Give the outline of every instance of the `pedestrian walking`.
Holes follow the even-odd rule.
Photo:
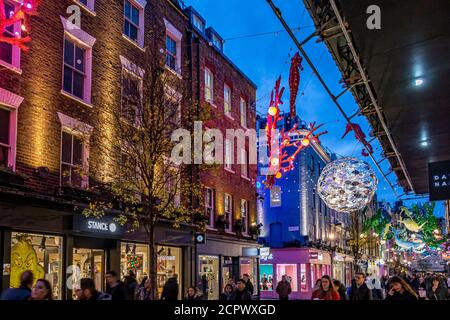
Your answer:
[[[112,298],[110,294],[101,292],[96,290],[94,280],[90,278],[82,278],[80,281],[80,289],[77,294],[79,300],[93,301],[96,300],[111,300],[111,297]]]
[[[251,300],[251,295],[247,288],[246,283],[247,282],[243,279],[239,279],[237,283],[237,288],[234,292],[232,298],[233,301],[246,301]]]
[[[232,300],[234,291],[233,287],[231,284],[227,284],[224,289],[220,296],[219,300],[225,301],[229,301]]]
[[[312,295],[312,300],[340,300],[340,298],[339,294],[336,290],[330,276],[326,275],[325,275],[323,276],[322,276],[320,285],[319,289],[315,290]]]
[[[190,287],[189,287],[185,296],[184,300],[188,300],[195,301],[202,300],[198,293],[198,289],[192,286]]]
[[[161,296],[161,300],[169,300],[173,301],[178,300],[179,286],[177,280],[177,274],[174,274],[173,277],[169,278],[164,285],[163,290]]]
[[[354,300],[372,300],[372,292],[367,285],[366,281],[365,283],[365,278],[363,273],[357,273],[355,274],[354,283],[352,280],[352,285],[349,290],[348,294],[349,298],[349,300],[353,301]]]
[[[250,280],[250,276],[247,274],[243,274],[243,279],[244,279],[247,291],[251,294],[249,295],[253,295],[254,291],[254,287],[251,281]]]
[[[130,270],[128,275],[124,277],[124,279],[123,283],[127,292],[128,298],[128,300],[133,300],[135,296],[138,286],[138,284],[135,276],[133,271]]]
[[[279,300],[287,300],[289,299],[289,295],[292,291],[290,282],[288,281],[287,280],[286,275],[282,275],[282,277],[281,281],[278,282],[276,289],[276,291],[279,296]]]
[[[124,284],[120,281],[119,280],[117,274],[114,270],[109,270],[111,271],[106,272],[105,279],[107,284],[107,288],[106,292],[111,295],[111,300],[132,300],[132,298],[128,293],[128,291]]]
[[[51,285],[49,281],[45,279],[37,279],[36,283],[32,289],[30,300],[53,300],[53,295]]]
[[[136,291],[135,298],[135,300],[139,300],[143,301],[147,300],[151,300],[151,283],[150,278],[146,277],[144,277],[144,278],[139,286]]]
[[[20,284],[19,288],[10,288],[3,292],[3,293],[0,300],[28,300],[31,296],[31,289],[34,281],[34,277],[32,271],[28,270],[22,273],[20,277]]]
[[[379,278],[375,276],[372,276],[372,283],[373,287],[372,292],[372,296],[373,300],[382,300],[383,298],[383,294],[382,289],[381,282]]]
[[[420,275],[418,283],[419,282],[418,286],[417,293],[419,297],[419,300],[425,300],[427,297],[427,292],[426,287],[425,280],[423,276],[421,276]]]
[[[390,288],[385,299],[387,301],[413,301],[418,300],[418,296],[411,287],[407,284],[405,280],[398,276],[395,276],[390,279],[389,285],[390,283]]]
[[[334,286],[338,292],[340,297],[340,300],[347,300],[346,293],[346,289],[345,287],[339,280],[335,279],[333,281]]]
[[[442,285],[440,280],[438,277],[434,277],[431,282],[432,284],[430,289],[427,293],[427,298],[430,300],[449,300],[450,298],[450,294],[447,288]]]

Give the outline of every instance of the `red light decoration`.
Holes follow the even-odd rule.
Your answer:
[[[373,149],[371,145],[371,144],[366,141],[366,136],[363,132],[359,125],[354,123],[348,123],[344,134],[341,139],[343,139],[350,131],[354,131],[355,138],[359,141],[364,145],[366,145],[370,154],[371,154],[373,153]],[[361,154],[366,157],[370,155],[363,148]]]
[[[11,45],[18,46],[22,50],[26,52],[30,49],[25,45],[30,42],[31,38],[29,35],[31,29],[29,21],[30,16],[37,14],[37,9],[41,1],[42,0],[31,0],[19,2],[20,1],[13,1],[12,5],[15,5],[15,10],[8,13],[6,13],[4,0],[0,0],[0,42],[7,43]],[[14,25],[19,22],[21,23],[21,32],[14,32],[15,37],[7,37],[5,34],[6,28],[10,27]]]

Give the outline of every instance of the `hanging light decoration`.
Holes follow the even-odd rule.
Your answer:
[[[322,200],[332,209],[341,212],[349,212],[363,209],[371,200],[376,190],[378,181],[372,169],[366,162],[353,158],[342,158],[329,163],[323,170],[318,181],[318,193]]]

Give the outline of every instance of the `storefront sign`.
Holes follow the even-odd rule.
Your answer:
[[[195,238],[195,243],[198,244],[205,244],[206,240],[206,236],[205,233],[196,233]]]
[[[87,218],[82,215],[77,214],[73,216],[73,230],[76,231],[85,232],[95,234],[100,234],[110,236],[121,236],[124,232],[124,228],[111,217],[96,218],[94,217]]]
[[[270,251],[270,248],[268,247],[263,247],[259,249],[260,255],[260,259],[263,261],[271,260],[273,259],[273,255]]]
[[[316,252],[310,251],[309,254],[309,259],[312,260],[317,260],[318,258],[318,252]]]
[[[174,256],[161,255],[163,256],[158,256],[158,260],[171,261],[175,261],[176,259],[176,257]]]
[[[447,161],[445,161],[430,163],[428,164],[429,184],[429,197],[431,201],[440,200],[450,200],[450,160]]]
[[[297,231],[299,231],[299,226],[289,226],[288,229],[288,231],[292,232]]]
[[[257,247],[246,247],[242,248],[242,256],[249,257],[258,257],[259,255],[259,248]]]

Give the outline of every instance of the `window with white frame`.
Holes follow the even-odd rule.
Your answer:
[[[227,115],[231,115],[231,88],[227,85],[225,83],[224,88],[224,113]]]
[[[92,12],[94,12],[95,2],[95,0],[74,0],[77,2],[81,3],[83,7],[84,6],[87,9]]]
[[[241,159],[241,176],[246,177],[248,177],[248,151],[243,148],[242,147],[240,155]]]
[[[207,68],[205,68],[205,83],[204,87],[205,93],[205,101],[212,103],[214,103],[213,94],[214,96],[214,91],[213,87],[214,83],[214,76],[211,70]]]
[[[169,69],[174,71],[179,74],[181,74],[181,49],[182,33],[171,24],[168,20],[164,19],[166,30],[166,65]]]
[[[247,102],[242,98],[240,98],[240,121],[242,127],[247,128]]]
[[[144,9],[147,2],[144,0],[124,0],[124,26],[123,33],[125,37],[139,45],[140,47],[144,47]]]
[[[0,167],[6,167],[15,170],[16,150],[17,126],[17,115],[18,109],[23,100],[23,98],[7,90],[0,87]]]
[[[4,42],[0,42],[0,64],[5,64],[10,67],[16,68],[20,68],[20,48],[11,44]],[[17,34],[21,32],[21,25],[20,21],[13,25],[6,27],[3,32],[3,37],[10,38],[15,38]],[[4,1],[4,7],[6,18],[9,18],[15,11],[19,4],[15,4],[11,1]]]
[[[248,234],[248,201],[243,199],[241,199],[241,215],[242,229],[242,233],[244,234]]]
[[[227,224],[227,226],[226,230],[229,232],[233,231],[232,230],[233,214],[233,203],[232,196],[229,194],[225,193],[224,196],[224,206],[225,220]]]
[[[63,130],[62,135],[61,158],[61,185],[66,185],[74,187],[84,188],[87,187],[86,182],[85,162],[86,154],[86,145],[81,136],[67,131]]]
[[[220,39],[214,34],[212,34],[212,42],[215,47],[222,51],[223,44],[221,39]]]
[[[233,145],[231,140],[229,139],[225,139],[225,169],[232,171],[233,170],[232,166],[233,162]]]
[[[214,227],[214,190],[210,188],[205,188],[205,206],[207,221],[209,227]]]
[[[173,39],[170,35],[166,35],[166,65],[173,70],[177,70],[177,45],[176,40]]]
[[[11,141],[11,124],[12,126],[11,119],[11,111],[1,106],[0,107],[0,167],[12,167],[11,158],[11,153],[13,152],[12,148],[13,148]]]
[[[142,91],[143,79],[131,72],[125,69],[122,69],[122,100],[121,102],[122,116],[135,125],[139,125],[140,123],[142,112]]]
[[[204,22],[196,15],[194,13],[192,16],[192,22],[195,28],[196,27],[199,31],[204,32],[205,26]]]

